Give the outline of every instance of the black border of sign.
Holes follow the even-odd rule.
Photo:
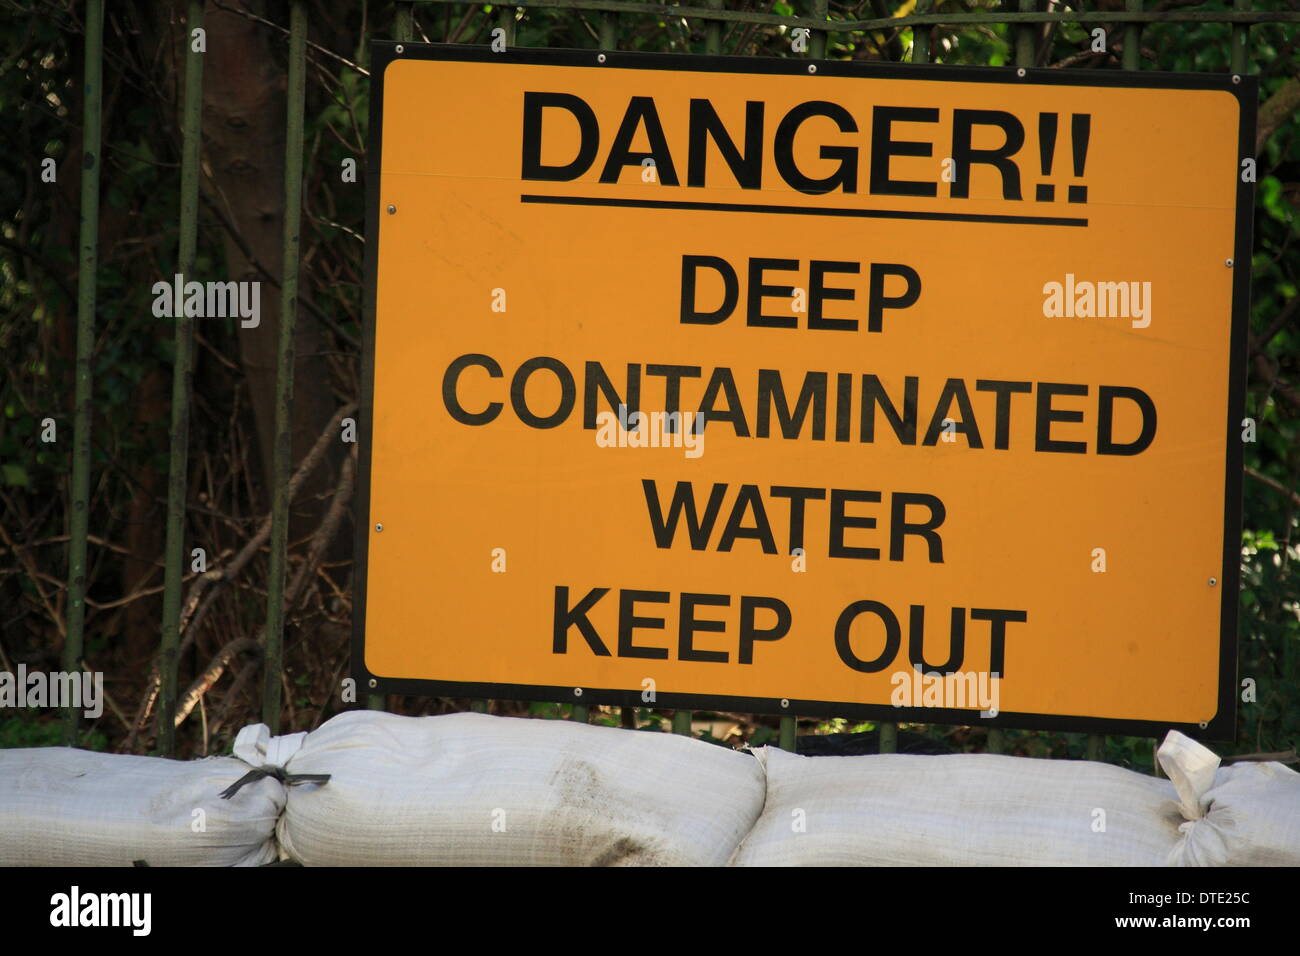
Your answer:
[[[657,693],[654,706],[667,709],[722,710],[768,714],[832,717],[1144,736],[1160,736],[1170,728],[1204,740],[1234,740],[1236,717],[1237,632],[1243,465],[1242,443],[1233,439],[1243,420],[1254,188],[1239,176],[1240,160],[1253,158],[1258,89],[1256,77],[1205,73],[1192,74],[970,67],[792,59],[512,48],[497,54],[484,46],[402,43],[376,40],[371,43],[371,83],[366,186],[366,241],[359,480],[354,501],[355,548],[352,672],[362,693],[491,698],[642,707],[641,690],[384,678],[366,670],[364,653],[373,404],[377,261],[381,221],[379,187],[384,73],[395,59],[413,59],[550,65],[607,69],[677,70],[772,75],[807,75],[813,65],[820,76],[1102,87],[1213,90],[1234,94],[1239,104],[1237,203],[1232,309],[1224,515],[1224,553],[1217,586],[1221,589],[1219,705],[1216,715],[1204,725],[1091,717],[1003,712],[988,720],[966,710],[710,695]],[[431,602],[430,617],[436,627],[437,596]]]

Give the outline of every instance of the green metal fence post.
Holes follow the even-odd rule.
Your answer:
[[[780,720],[779,739],[779,748],[794,754],[797,748],[797,718],[792,716],[782,716]]]
[[[1140,48],[1142,25],[1138,23],[1130,23],[1125,25],[1124,32],[1124,47],[1122,53],[1122,65],[1125,70],[1131,70],[1135,71],[1140,69]],[[1126,11],[1132,13],[1142,13],[1143,0],[1126,0],[1125,5]]]
[[[1232,73],[1239,75],[1245,75],[1250,71],[1249,52],[1249,25],[1244,23],[1234,23],[1231,28],[1230,64]],[[1234,0],[1233,5],[1234,10],[1242,12],[1250,12],[1250,0]]]
[[[916,63],[931,63],[931,44],[932,26],[915,26],[913,30],[913,44],[911,62]],[[928,14],[931,10],[932,0],[917,0],[915,11],[918,15]]]
[[[722,40],[722,22],[717,20],[708,20],[705,26],[705,52],[710,55],[720,55]],[[722,9],[722,0],[707,0],[707,6],[711,9]]]
[[[897,723],[883,723],[879,725],[878,734],[879,739],[878,744],[878,751],[880,754],[897,753]]]
[[[396,41],[413,41],[414,34],[413,11],[413,3],[400,0],[395,5],[393,37]]]
[[[892,753],[896,751],[897,731],[897,724],[892,722],[883,722],[878,725],[879,749],[879,753]]]
[[[303,171],[305,76],[305,55],[307,20],[305,0],[295,0],[291,3],[285,160],[285,201],[279,338],[277,356],[276,397],[272,477],[272,525],[270,547],[267,618],[264,655],[263,720],[273,733],[279,733],[283,658],[284,596],[290,502],[288,488],[292,463],[292,426],[291,415],[294,380],[294,336],[297,316]]]
[[[1014,30],[1015,36],[1015,60],[1018,67],[1030,67],[1035,65],[1035,39],[1036,27],[1033,23],[1017,24]],[[1026,13],[1035,12],[1035,0],[1019,0],[1019,12]]]
[[[1096,734],[1090,734],[1087,738],[1087,759],[1091,761],[1098,761],[1102,760],[1103,751],[1105,740],[1104,735]]]
[[[828,32],[820,29],[813,29],[811,36],[810,52],[813,59],[824,59],[826,55],[828,36]],[[811,0],[811,18],[820,21],[826,21],[828,12],[828,0]]]
[[[192,391],[194,334],[193,319],[179,310],[176,318],[171,417],[169,439],[170,447],[165,555],[163,616],[160,658],[160,699],[158,715],[158,743],[161,754],[170,756],[175,754],[175,722],[181,593],[184,569],[184,548],[190,407]],[[190,0],[187,10],[185,77],[182,111],[182,160],[178,257],[176,268],[183,281],[190,280],[194,267],[197,231],[202,105],[203,52],[195,50],[194,31],[203,27],[203,0]]]
[[[497,8],[497,26],[504,31],[504,40],[507,47],[514,45],[515,39],[515,8],[511,6],[502,6]]]
[[[70,528],[67,621],[62,663],[65,673],[80,673],[82,667],[86,579],[92,415],[92,365],[96,295],[99,187],[102,162],[101,143],[103,0],[87,0],[83,97],[83,157],[80,188],[79,258]],[[78,711],[70,702],[64,714],[65,742],[71,747],[77,743]]]
[[[988,752],[998,754],[1005,753],[1006,749],[1005,733],[1001,729],[995,728],[990,728],[987,735],[986,748]]]
[[[687,710],[675,710],[672,719],[672,731],[674,734],[690,736],[692,734],[691,725],[693,715],[691,711]]]

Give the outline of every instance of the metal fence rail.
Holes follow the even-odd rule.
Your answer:
[[[804,17],[723,9],[723,0],[707,0],[704,6],[597,0],[518,0],[492,10],[509,43],[514,43],[517,11],[538,8],[599,14],[599,45],[615,50],[623,18],[673,18],[701,24],[706,54],[721,54],[724,25],[807,27],[812,58],[824,58],[829,37],[864,31],[913,31],[911,63],[931,63],[934,27],[1003,24],[1012,26],[1016,66],[1032,66],[1036,25],[1063,24],[1123,24],[1122,67],[1135,71],[1140,65],[1140,39],[1144,25],[1172,23],[1231,25],[1230,71],[1245,74],[1249,69],[1249,27],[1260,24],[1300,23],[1300,11],[1250,11],[1249,0],[1234,0],[1232,9],[1143,10],[1143,0],[1126,0],[1124,11],[1035,10],[1038,0],[1006,0],[1000,10],[978,13],[933,12],[933,0],[916,0],[915,11],[907,16],[861,20],[828,20],[828,0],[806,0]],[[277,733],[280,719],[291,456],[289,417],[293,392],[293,337],[298,303],[300,221],[302,208],[305,69],[308,14],[306,0],[292,0],[290,8],[285,180],[284,256],[277,369],[270,573],[263,662],[263,720]],[[65,670],[81,670],[84,638],[93,387],[91,361],[94,337],[99,196],[104,0],[85,0],[84,154],[81,185],[76,372]],[[159,662],[161,689],[157,720],[159,749],[165,755],[175,754],[175,724],[187,492],[188,440],[192,392],[194,321],[181,314],[176,319],[171,419],[164,598]],[[181,116],[183,143],[180,183],[178,271],[187,276],[194,266],[198,220],[204,52],[188,38],[202,26],[204,0],[189,0],[187,8],[185,78]],[[402,42],[415,39],[415,6],[476,6],[450,0],[398,0],[391,37]],[[796,717],[781,717],[780,747],[795,749]],[[897,725],[880,725],[880,752],[896,749]],[[671,721],[674,733],[691,734],[691,713],[679,710]],[[77,741],[78,711],[69,707],[64,720],[69,744]],[[1088,758],[1100,758],[1103,739],[1095,734],[1088,741]],[[1005,750],[1002,731],[989,730],[988,749]],[[587,721],[590,708],[575,704],[571,719]],[[367,705],[382,709],[384,700],[371,694]],[[473,709],[487,710],[487,701],[474,701]]]
[[[918,13],[905,16],[862,20],[829,20],[824,16],[791,17],[755,12],[724,10],[720,7],[642,3],[625,0],[513,0],[508,8],[541,8],[678,18],[716,23],[738,23],[808,28],[812,30],[837,33],[891,29],[903,30],[916,26],[979,24],[1078,23],[1157,23],[1174,22],[1252,24],[1300,22],[1300,11],[1249,11],[1248,4],[1235,1],[1235,10],[1183,10],[1143,11],[1135,0],[1128,0],[1125,11],[1096,11],[1074,10],[1047,12],[1025,9],[1034,5],[1033,0],[1019,0],[1017,9],[974,13]],[[409,0],[409,4],[448,5],[467,6],[462,0]],[[813,13],[818,5],[814,0],[807,5]]]

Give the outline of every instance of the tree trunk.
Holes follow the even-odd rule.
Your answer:
[[[239,230],[255,259],[279,279],[282,274],[286,105],[285,42],[274,31],[245,17],[216,8],[210,1],[205,13],[207,51],[204,66],[204,125],[207,173],[204,186]],[[274,427],[276,370],[280,319],[279,290],[262,281],[259,327],[237,329],[241,361],[247,380],[261,459],[263,506],[269,505]],[[294,461],[300,460],[333,413],[335,403],[329,388],[329,368],[321,353],[323,336],[315,319],[301,310],[296,324],[292,443]],[[306,480],[293,511],[290,539],[302,538],[320,522],[338,471],[343,447],[341,442],[323,468]],[[257,281],[264,278],[227,234],[224,245],[229,276],[205,278]]]

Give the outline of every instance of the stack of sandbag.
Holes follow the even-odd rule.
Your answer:
[[[556,721],[509,718],[470,713],[418,718],[357,710],[336,716],[311,734],[282,766],[290,774],[329,774],[329,783],[291,785],[277,835],[284,855],[307,865],[723,865],[758,817],[764,802],[763,770],[751,756],[680,736]]]
[[[871,865],[876,866],[1164,866],[1180,839],[1177,795],[1171,782],[1098,763],[989,755],[801,757],[770,747],[755,752],[766,772],[767,792],[763,813],[732,862],[739,866]]]
[[[219,795],[251,771],[248,763],[224,756],[185,762],[149,757],[107,754],[60,748],[0,750],[0,866],[130,866],[138,862],[153,866],[215,866],[260,865],[277,859],[273,830],[284,805],[284,787],[270,776],[252,780],[226,800]]]
[[[1180,836],[1170,859],[1174,866],[1300,866],[1300,775],[1277,762],[1242,762],[1221,768],[1218,756],[1202,745],[1177,732],[1170,732],[1158,750],[1158,760],[1176,789],[1184,822],[1179,826]]]

